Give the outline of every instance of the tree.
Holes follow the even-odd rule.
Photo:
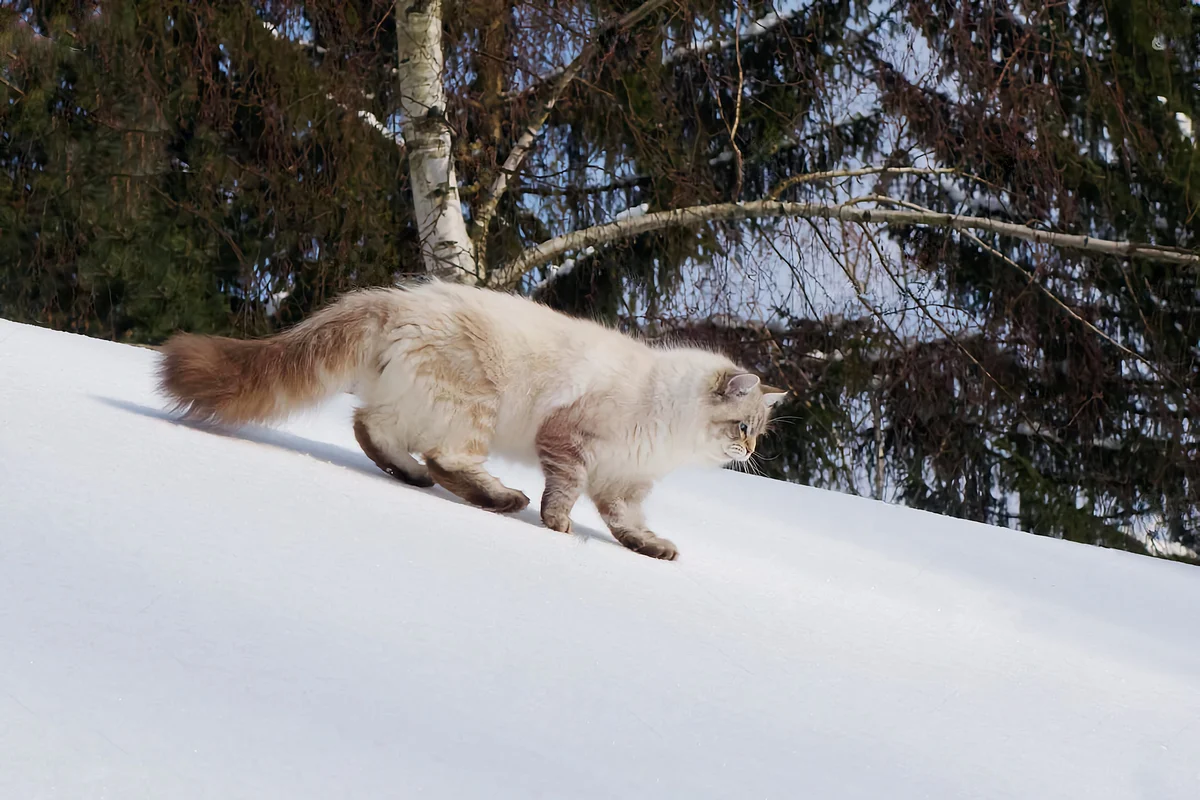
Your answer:
[[[378,81],[394,67],[394,59],[340,59],[335,69],[320,62],[360,38],[365,20],[318,18],[329,46],[302,48],[275,34],[254,9],[238,3],[21,3],[0,12],[0,42],[7,57],[1,69],[0,156],[7,179],[0,184],[0,303],[6,316],[117,339],[157,342],[177,328],[254,333],[269,330],[271,298],[288,296],[281,315],[284,322],[356,285],[393,281],[404,265],[416,263],[416,233],[407,201],[404,156],[394,139],[365,123],[341,98],[367,102],[360,87]]]
[[[903,0],[887,5],[826,0],[776,7],[764,2],[589,1],[561,4],[434,0],[418,3],[22,3],[5,18],[1,153],[9,176],[0,245],[15,256],[0,274],[4,313],[106,335],[153,341],[175,327],[263,332],[290,321],[349,286],[388,282],[416,271],[529,293],[568,311],[601,316],[640,333],[717,341],[797,394],[766,472],[1046,534],[1140,550],[1166,541],[1180,554],[1199,547],[1195,429],[1196,267],[1193,168],[1197,27],[1192,10],[1145,3],[1051,5]]]

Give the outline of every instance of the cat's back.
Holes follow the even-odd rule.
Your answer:
[[[591,321],[572,317],[520,296],[454,283],[432,282],[408,290],[410,308],[426,319],[431,327],[467,332],[473,337],[514,351],[512,355],[529,356],[565,351],[593,350],[618,351],[627,357],[644,350],[644,345],[629,337]]]

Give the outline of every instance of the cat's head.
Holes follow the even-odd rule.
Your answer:
[[[758,377],[752,374],[736,372],[726,372],[719,375],[709,408],[709,424],[706,449],[715,460],[722,463],[748,461],[753,454],[759,439],[766,431],[773,407],[786,397],[786,392],[763,384]]]

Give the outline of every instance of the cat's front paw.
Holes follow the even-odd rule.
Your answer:
[[[563,533],[571,534],[573,530],[572,523],[569,514],[550,512],[543,512],[542,519],[547,528]]]
[[[618,541],[627,548],[637,553],[658,559],[672,561],[678,559],[678,550],[672,541],[657,536],[651,531],[644,530],[642,531],[624,531],[617,534]]]

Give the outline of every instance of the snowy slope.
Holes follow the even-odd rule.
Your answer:
[[[410,489],[377,472],[352,443],[349,397],[282,428],[217,435],[173,423],[152,391],[153,352],[0,322],[0,798],[625,798],[1198,798],[1200,786],[1200,569],[1045,539],[727,472],[679,476],[658,490],[649,509],[653,527],[681,545],[679,563],[637,557],[611,542],[591,507],[578,509],[575,537],[542,530],[532,510],[508,519],[462,505],[441,492]],[[536,498],[538,475],[498,465],[504,478]]]

